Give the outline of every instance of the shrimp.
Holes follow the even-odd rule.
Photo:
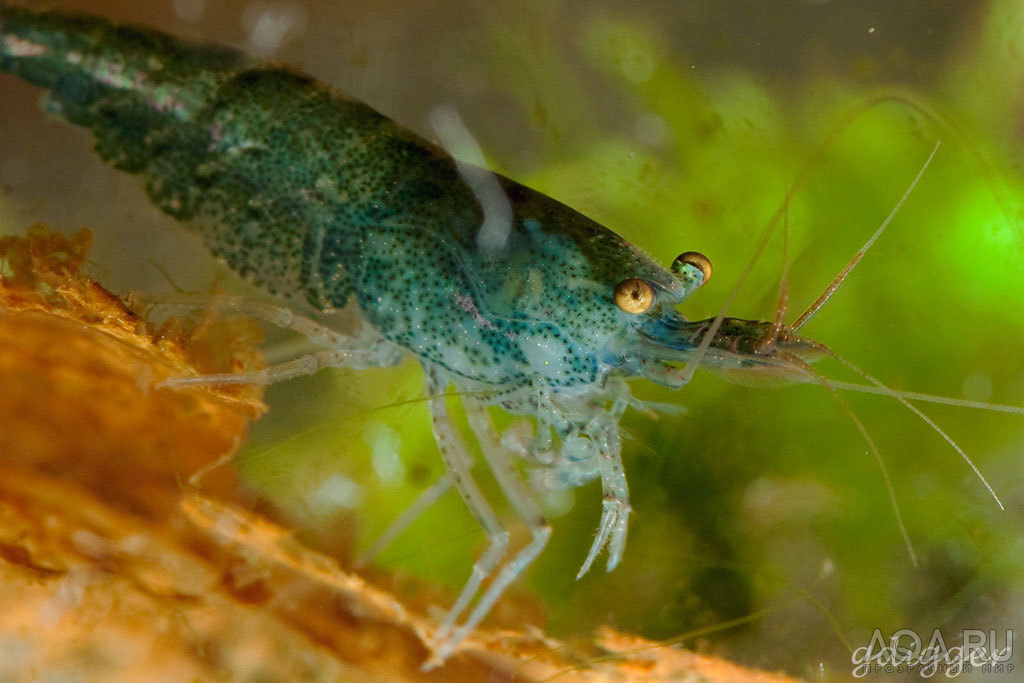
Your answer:
[[[121,27],[91,16],[38,12],[0,5],[0,69],[46,89],[49,111],[94,133],[97,153],[115,168],[141,177],[150,200],[166,214],[198,230],[210,251],[228,267],[278,298],[309,304],[320,312],[351,308],[362,322],[355,331],[339,331],[294,313],[286,306],[239,303],[239,308],[306,336],[322,349],[256,373],[180,378],[174,385],[209,382],[275,382],[330,367],[364,368],[394,365],[411,354],[423,367],[434,435],[448,478],[486,533],[488,542],[459,595],[433,635],[434,663],[443,662],[484,618],[507,587],[542,553],[552,533],[530,486],[519,476],[519,459],[541,470],[546,487],[578,487],[599,479],[603,497],[597,532],[577,575],[586,574],[605,549],[608,571],[623,558],[632,508],[621,456],[620,418],[629,407],[644,409],[625,380],[637,376],[674,389],[685,385],[699,366],[731,375],[767,377],[778,383],[829,383],[811,369],[811,363],[835,352],[796,331],[821,302],[790,328],[779,319],[768,322],[727,317],[690,321],[675,308],[711,278],[712,263],[699,252],[684,251],[665,267],[618,235],[550,197],[488,170],[454,160],[446,151],[370,108],[300,73],[222,47],[186,43],[153,30]],[[447,410],[447,393],[452,386],[461,398],[489,471],[531,536],[524,546],[512,553],[509,533],[476,482],[468,449]],[[533,430],[498,433],[488,410],[492,406],[534,420]],[[908,398],[864,374],[873,387],[909,406]]]

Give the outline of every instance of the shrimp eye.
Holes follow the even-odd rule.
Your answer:
[[[622,310],[628,313],[637,314],[646,312],[652,307],[655,297],[654,291],[650,284],[639,278],[633,278],[625,279],[617,285],[614,292],[614,299],[617,306]]]
[[[680,254],[672,264],[671,269],[673,273],[680,275],[682,269],[685,265],[689,265],[698,269],[703,275],[701,285],[705,284],[711,279],[712,273],[712,265],[709,259],[704,255],[698,252],[691,251]]]

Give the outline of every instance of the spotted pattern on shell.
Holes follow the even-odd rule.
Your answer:
[[[0,65],[50,89],[50,109],[95,133],[97,151],[118,168],[141,175],[151,199],[165,212],[200,229],[210,249],[232,269],[273,294],[304,298],[318,308],[340,308],[354,300],[381,335],[458,375],[491,384],[542,382],[555,386],[594,382],[606,361],[596,354],[624,325],[623,313],[613,304],[613,287],[628,277],[643,278],[671,297],[678,295],[679,279],[619,236],[555,200],[499,175],[498,180],[513,209],[507,249],[495,254],[481,252],[474,241],[484,213],[449,155],[361,102],[348,98],[305,75],[252,60],[225,48],[189,45],[145,29],[125,30],[96,18],[60,19],[65,25],[37,16],[19,31],[17,12],[8,9],[5,21],[26,45],[49,30],[47,54]],[[54,44],[53,32],[68,36],[63,45]]]

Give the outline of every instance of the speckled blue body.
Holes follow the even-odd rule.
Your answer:
[[[657,285],[672,300],[680,298],[679,280],[615,234],[560,203],[508,179],[499,179],[514,209],[508,248],[496,255],[483,255],[475,243],[483,209],[449,155],[362,103],[342,96],[304,75],[260,63],[226,49],[183,44],[151,31],[119,28],[102,19],[35,14],[6,8],[1,15],[4,45],[1,68],[51,89],[48,106],[69,120],[94,130],[98,152],[120,169],[142,175],[151,199],[173,217],[198,225],[213,252],[235,270],[276,294],[305,297],[319,308],[343,307],[354,297],[370,322],[387,338],[458,375],[493,385],[539,380],[555,385],[591,383],[617,360],[606,345],[630,317],[611,304],[613,286],[627,277],[641,277]]]
[[[739,320],[687,322],[673,307],[704,282],[709,273],[679,259],[667,270],[614,233],[555,200],[508,179],[489,174],[508,206],[498,246],[481,247],[481,227],[489,216],[488,205],[461,166],[444,151],[368,107],[298,73],[251,59],[228,48],[186,44],[152,30],[120,27],[100,18],[23,10],[0,4],[0,70],[47,88],[49,109],[96,134],[96,151],[117,168],[141,176],[151,200],[169,215],[199,229],[210,249],[232,269],[279,296],[304,299],[320,310],[356,305],[377,338],[361,349],[342,339],[326,363],[359,367],[392,361],[401,349],[416,354],[425,368],[437,441],[450,478],[486,531],[491,543],[435,639],[440,660],[483,618],[505,586],[538,555],[551,532],[505,452],[518,452],[541,471],[543,486],[578,486],[600,476],[604,493],[601,524],[581,574],[607,544],[610,570],[622,556],[630,508],[619,452],[618,419],[633,400],[621,376],[638,375],[675,387],[688,381],[672,363],[687,360],[712,327],[718,330],[701,350],[701,363],[730,370],[759,370],[806,381],[805,365],[792,359],[814,353],[817,346],[769,323]],[[467,456],[447,415],[443,394],[449,384],[474,393],[465,400],[471,424],[496,481],[533,534],[532,542],[501,566],[509,538],[471,478]],[[537,419],[531,437],[499,439],[483,405],[494,404]],[[641,307],[617,299],[622,285],[648,293]],[[463,624],[453,632],[455,621],[483,590]],[[320,341],[342,338],[321,332]]]

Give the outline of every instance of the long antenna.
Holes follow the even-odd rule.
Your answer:
[[[1005,509],[1003,504],[991,485],[973,461],[954,439],[918,408],[909,402],[904,396],[904,392],[894,391],[877,379],[851,362],[840,356],[830,348],[822,344],[818,344],[817,348],[865,379],[876,387],[880,394],[892,397],[917,416],[948,443],[960,456],[982,483],[1001,510]]]
[[[817,165],[826,150],[866,111],[882,103],[889,101],[906,102],[901,98],[882,95],[864,103],[842,119],[830,132],[826,138],[806,161],[785,196],[782,205],[775,211],[761,235],[746,266],[736,281],[719,311],[683,369],[677,374],[681,385],[688,383],[695,373],[708,350],[730,307],[758,261],[780,220],[788,209],[793,197],[802,187],[810,173]]]
[[[827,379],[810,368],[806,362],[799,358],[790,354],[786,354],[788,360],[801,366],[814,380],[827,389],[843,410],[853,422],[866,442],[873,457],[880,468],[897,524],[913,566],[918,568],[918,560],[902,516],[890,475],[880,451],[863,423],[848,403],[838,392],[835,386]],[[826,347],[822,346],[822,350],[831,351]]]
[[[938,150],[942,141],[937,141],[932,151],[914,179],[881,225],[862,247],[857,251],[847,264],[812,304],[793,324],[790,329],[794,331],[798,330],[816,314],[839,288],[867,252],[888,226],[922,177]]]
[[[967,399],[960,399],[938,395],[894,389],[887,387],[881,389],[877,386],[852,383],[830,379],[830,383],[838,389],[868,394],[881,395],[888,397],[901,397],[908,400],[925,402],[944,405],[1015,414],[1024,414],[1024,406],[992,403]]]
[[[784,327],[784,318],[788,309],[789,293],[789,284],[788,280],[789,268],[789,208],[787,203],[783,223],[782,266],[778,289],[775,315],[765,347],[774,345]]]

